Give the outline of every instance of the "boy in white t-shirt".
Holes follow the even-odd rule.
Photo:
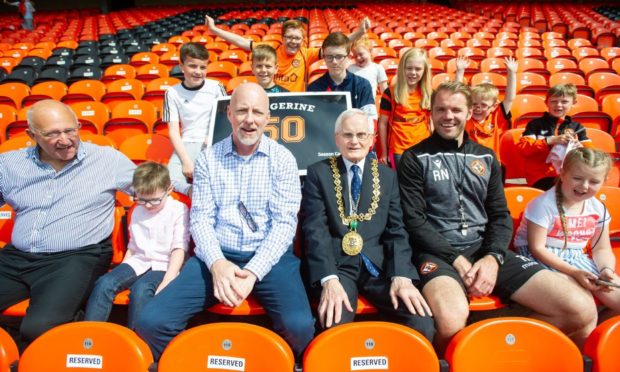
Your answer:
[[[172,198],[170,194],[172,187],[168,170],[164,165],[152,162],[145,162],[135,169],[132,185],[135,195],[134,200],[136,204],[129,227],[130,238],[123,262],[105,275],[98,279],[88,301],[84,321],[107,321],[111,311],[116,294],[128,288],[131,289],[128,313],[128,327],[133,329],[134,323],[143,307],[148,302],[177,276],[184,262],[190,239],[189,226],[189,210],[185,204]]]
[[[353,73],[368,80],[370,83],[372,88],[372,92],[375,97],[377,96],[377,87],[379,87],[379,94],[383,93],[388,87],[388,79],[384,68],[380,64],[374,63],[371,54],[372,46],[367,36],[364,36],[353,43],[351,50],[352,51],[355,63],[349,66],[348,70]]]
[[[205,79],[209,53],[206,48],[198,43],[189,42],[182,45],[180,51],[180,67],[184,75],[184,81],[169,88],[166,92],[163,107],[162,120],[168,123],[170,140],[175,150],[168,164],[171,179],[179,184],[190,183],[193,177],[194,163],[201,150],[206,143],[211,119],[211,113],[214,108],[217,98],[226,95],[226,90],[218,81]]]

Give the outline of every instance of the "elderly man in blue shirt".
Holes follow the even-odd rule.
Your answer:
[[[293,254],[292,243],[296,230],[301,194],[296,160],[288,150],[262,134],[269,119],[269,100],[263,89],[257,84],[248,83],[240,86],[233,93],[227,115],[232,127],[232,134],[203,152],[197,159],[194,177],[193,201],[190,218],[192,235],[196,244],[196,256],[190,259],[175,280],[146,305],[137,323],[136,332],[147,341],[157,360],[171,339],[185,328],[191,316],[219,302],[232,307],[240,305],[251,292],[272,319],[274,330],[287,340],[298,360],[314,334],[314,322],[299,271],[299,259]]]
[[[0,309],[4,309],[27,298],[31,299],[29,308],[21,324],[20,333],[22,346],[54,326],[72,321],[88,295],[95,280],[108,270],[112,255],[110,236],[113,228],[113,214],[116,190],[129,191],[135,165],[123,154],[112,148],[80,142],[78,120],[69,107],[57,101],[45,100],[37,103],[29,110],[27,134],[36,142],[37,146],[0,154],[0,205],[8,204],[15,210],[16,216],[11,241],[0,253]]]

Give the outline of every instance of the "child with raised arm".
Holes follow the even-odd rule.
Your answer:
[[[274,77],[278,69],[277,56],[275,49],[269,45],[265,44],[259,44],[254,47],[251,55],[252,71],[257,80],[257,83],[264,89],[266,93],[278,93],[289,92],[289,90],[279,85],[274,82]]]
[[[402,154],[409,148],[430,136],[432,129],[430,121],[430,101],[432,90],[431,84],[432,76],[428,55],[425,50],[418,48],[410,48],[400,59],[393,87],[389,87],[382,93],[378,123],[380,148],[378,159],[380,163],[388,164],[388,159],[393,168],[396,168]]]
[[[209,55],[206,48],[202,44],[190,42],[182,45],[180,49],[180,67],[184,76],[184,81],[169,88],[166,92],[163,105],[162,120],[168,124],[170,140],[174,148],[174,152],[168,163],[171,178],[176,184],[185,186],[180,191],[186,194],[190,194],[189,188],[193,178],[194,164],[196,159],[207,142],[212,111],[218,98],[226,95],[226,89],[217,81],[205,78]]]
[[[531,120],[527,125],[518,144],[523,156],[528,160],[528,166],[524,169],[528,185],[545,190],[550,189],[554,184],[557,172],[552,162],[548,158],[554,146],[581,146],[592,147],[592,143],[586,134],[586,129],[579,123],[574,121],[567,114],[576,102],[577,94],[577,87],[573,84],[558,84],[549,89],[546,100],[548,111],[544,113],[542,117]]]
[[[511,123],[511,115],[510,111],[516,95],[516,76],[518,65],[517,61],[511,57],[506,57],[505,62],[507,73],[507,83],[504,100],[499,102],[499,91],[497,87],[490,83],[482,83],[472,87],[472,102],[473,106],[472,117],[466,122],[465,129],[471,140],[476,142],[493,150],[499,161],[499,147],[501,136],[506,130],[510,129]],[[457,67],[455,81],[462,81],[465,70],[469,64],[469,60],[465,57],[459,57],[456,62]]]
[[[128,317],[128,327],[133,329],[135,321],[144,305],[153,297],[167,286],[178,274],[183,264],[189,241],[189,212],[187,206],[171,197],[172,186],[168,170],[164,165],[152,162],[145,162],[138,166],[135,171],[132,184],[135,194],[134,200],[137,205],[133,212],[129,228],[130,238],[125,256],[122,263],[111,271],[98,279],[87,304],[84,320],[97,321],[106,321],[109,316],[116,294],[128,288],[131,290]]]
[[[609,233],[610,215],[604,204],[595,198],[596,193],[600,190],[611,167],[611,161],[608,155],[600,150],[582,147],[570,151],[566,156],[556,185],[532,201],[528,206],[515,237],[515,246],[522,255],[533,258],[551,269],[565,274],[567,278],[575,281],[588,291],[612,312],[620,312],[620,290],[613,285],[620,285],[620,280],[615,271],[615,257],[611,248]],[[591,247],[591,258],[584,251],[589,242]]]

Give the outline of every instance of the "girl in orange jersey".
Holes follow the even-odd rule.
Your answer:
[[[401,57],[393,86],[385,90],[382,96],[380,105],[379,132],[380,155],[378,159],[384,165],[389,161],[395,169],[402,153],[406,150],[429,136],[431,132],[430,113],[430,102],[432,90],[431,85],[431,71],[427,53],[423,49],[412,48]]]

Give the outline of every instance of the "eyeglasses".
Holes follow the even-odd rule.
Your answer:
[[[344,133],[339,133],[339,135],[343,137],[345,140],[350,141],[354,139],[352,138],[356,138],[360,141],[364,141],[374,135],[371,133],[359,132],[361,133],[350,133],[346,132]]]
[[[146,199],[138,198],[135,194],[132,198],[135,203],[140,205],[144,205],[148,204],[152,206],[159,206],[168,195],[167,191],[159,198],[150,199]]]
[[[343,61],[347,56],[348,55],[324,55],[324,60],[328,62],[334,62],[332,61],[338,62],[338,63]]]
[[[302,39],[302,37],[298,36],[292,36],[284,35],[283,38],[287,40],[294,41],[301,41]]]
[[[81,128],[81,124],[79,122],[76,127],[66,129],[62,130],[57,130],[45,132],[41,131],[37,129],[37,130],[44,138],[49,139],[57,139],[63,134],[68,137],[74,137],[77,133],[80,128]]]

